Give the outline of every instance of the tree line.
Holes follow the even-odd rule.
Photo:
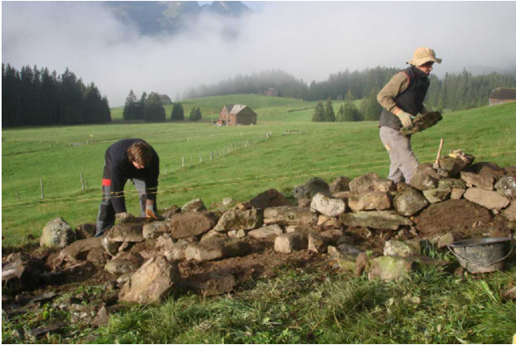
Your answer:
[[[94,83],[86,85],[72,72],[67,68],[63,74],[58,75],[56,71],[50,72],[48,68],[42,68],[25,66],[19,71],[9,64],[2,64],[2,121],[4,127],[27,126],[86,124],[106,123],[111,121],[111,114],[107,97],[102,95]]]
[[[249,75],[238,75],[234,77],[210,86],[204,85],[191,89],[185,93],[185,98],[193,98],[237,94],[260,94],[272,87],[276,89],[279,97],[286,97],[311,101],[327,99],[336,100],[343,100],[350,90],[355,99],[363,99],[372,100],[373,92],[376,103],[376,95],[399,69],[383,67],[350,72],[349,70],[330,75],[328,79],[320,82],[312,81],[309,85],[301,79],[297,79],[291,75],[279,70],[266,71]],[[440,111],[449,110],[455,111],[488,105],[488,99],[491,92],[498,87],[516,87],[516,71],[508,74],[493,73],[473,76],[470,72],[464,70],[459,74],[448,73],[441,79],[434,75],[430,76],[431,81],[425,104],[427,108]],[[368,107],[374,107],[370,103]],[[364,118],[367,113],[363,113]]]
[[[162,98],[158,93],[152,92],[147,96],[146,92],[143,93],[139,100],[137,98],[132,89],[127,98],[124,106],[123,115],[124,120],[143,120],[147,122],[166,122],[166,111],[162,102]],[[185,118],[183,105],[179,102],[174,102],[172,108],[170,116],[170,121],[184,121]],[[198,121],[202,119],[202,113],[199,107],[195,107],[190,110],[189,121]]]

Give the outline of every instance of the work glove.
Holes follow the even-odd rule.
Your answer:
[[[397,115],[401,121],[402,122],[403,128],[405,128],[409,129],[413,127],[413,123],[412,118],[410,114],[403,111],[400,111]]]
[[[157,218],[156,214],[154,210],[154,206],[152,205],[147,205],[146,208],[146,217],[149,218],[157,219]]]

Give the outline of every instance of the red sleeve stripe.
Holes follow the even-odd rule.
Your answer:
[[[102,179],[102,186],[111,186],[111,179]]]

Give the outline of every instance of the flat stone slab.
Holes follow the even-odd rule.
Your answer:
[[[505,197],[494,191],[490,191],[479,188],[470,188],[464,193],[464,198],[470,201],[480,205],[488,209],[495,210],[500,210],[508,206],[510,201]]]
[[[298,207],[294,206],[282,206],[278,207],[268,208],[264,210],[264,223],[268,225],[269,224],[276,224],[284,226],[293,225],[315,225],[317,222],[317,216],[315,213],[311,212],[309,208]]]
[[[413,224],[410,219],[400,216],[396,211],[371,211],[369,212],[345,213],[340,216],[340,220],[342,224],[351,227],[365,227],[377,229],[384,229],[397,230],[401,226],[409,226]]]
[[[379,192],[369,191],[350,195],[348,202],[350,207],[354,212],[367,211],[377,210],[378,211],[391,209],[392,206],[390,198],[386,192]]]
[[[274,224],[272,225],[266,226],[249,232],[247,236],[260,239],[271,237],[275,237],[280,235],[284,233],[283,232],[282,228],[278,225]]]
[[[144,224],[136,223],[124,223],[122,224],[118,224],[109,230],[106,237],[112,242],[132,242],[136,243],[141,242],[144,240],[143,232],[143,228]]]
[[[274,250],[281,253],[290,253],[293,251],[303,250],[308,248],[308,233],[304,232],[293,232],[284,234],[277,237],[275,241]]]
[[[188,212],[174,215],[170,220],[170,231],[173,238],[178,239],[186,238],[203,234],[207,232],[216,225],[217,219],[214,214],[207,212]]]
[[[215,238],[211,240],[197,244],[190,244],[185,250],[185,256],[187,260],[208,261],[217,260],[226,258],[246,255],[250,252],[251,248],[248,242],[234,238],[228,238]]]

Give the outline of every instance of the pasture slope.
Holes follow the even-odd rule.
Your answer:
[[[44,225],[54,217],[61,216],[73,226],[95,220],[100,198],[100,184],[105,149],[119,139],[136,137],[143,138],[155,147],[160,156],[161,166],[158,206],[161,210],[174,204],[180,206],[193,198],[201,198],[208,205],[229,196],[238,201],[245,201],[270,188],[276,188],[288,196],[292,194],[293,187],[316,175],[328,181],[340,175],[352,177],[371,171],[387,176],[389,159],[379,139],[377,122],[337,123],[310,123],[312,109],[287,112],[316,104],[295,100],[261,96],[237,95],[183,101],[186,104],[202,104],[208,109],[218,109],[225,103],[249,103],[258,114],[258,126],[222,127],[212,126],[207,123],[172,123],[148,124],[142,123],[12,129],[3,130],[2,155],[2,212],[3,246],[15,246],[27,243],[29,234],[37,238]],[[440,137],[445,139],[444,152],[453,148],[460,148],[476,156],[476,161],[490,161],[503,166],[516,164],[516,137],[515,133],[516,104],[482,108],[454,113],[444,113],[444,120],[435,127],[414,136],[413,149],[421,162],[434,161]],[[129,184],[126,188],[129,211],[137,214],[137,194]],[[87,188],[82,192],[80,174],[86,180]],[[41,200],[41,181],[43,181],[44,200]],[[268,131],[273,134],[266,140]],[[185,168],[181,164],[184,156]]]
[[[371,171],[387,176],[389,159],[379,140],[377,122],[343,123],[310,123],[313,110],[287,111],[313,107],[316,103],[269,97],[236,95],[184,101],[186,108],[199,105],[205,114],[212,110],[217,114],[224,103],[247,103],[258,113],[258,126],[223,128],[203,123],[173,123],[151,124],[117,122],[107,125],[15,129],[3,130],[2,166],[2,246],[4,254],[19,246],[36,247],[42,227],[54,217],[61,216],[72,226],[95,220],[100,198],[100,182],[105,149],[116,140],[133,137],[144,138],[156,148],[162,160],[158,204],[160,210],[175,204],[179,206],[194,198],[201,198],[207,206],[226,197],[244,202],[267,189],[275,188],[291,198],[293,187],[317,175],[329,182],[338,176],[354,177]],[[508,343],[516,331],[515,302],[504,300],[499,293],[515,283],[516,265],[512,257],[505,272],[474,276],[458,276],[430,268],[413,274],[402,282],[382,282],[317,267],[298,267],[294,262],[278,269],[265,279],[253,280],[230,295],[211,298],[188,294],[169,299],[161,305],[147,307],[123,305],[112,313],[107,327],[94,328],[49,303],[35,311],[4,320],[2,328],[2,342],[92,343]],[[440,138],[445,138],[444,152],[457,147],[476,156],[476,162],[489,161],[504,166],[516,164],[516,103],[445,114],[444,119],[435,127],[413,137],[413,148],[421,162],[434,161]],[[54,333],[33,341],[20,335],[26,330],[51,325],[54,318],[69,320],[64,334]],[[86,295],[88,300],[100,300],[106,288],[85,283],[77,286],[76,290],[64,292],[62,298]],[[129,212],[137,213],[136,193],[130,185],[126,188]],[[89,182],[85,191],[81,190],[80,174]],[[432,251],[432,257],[444,258],[444,252]],[[45,200],[41,200],[40,178],[44,185]],[[187,166],[181,166],[183,156]]]

